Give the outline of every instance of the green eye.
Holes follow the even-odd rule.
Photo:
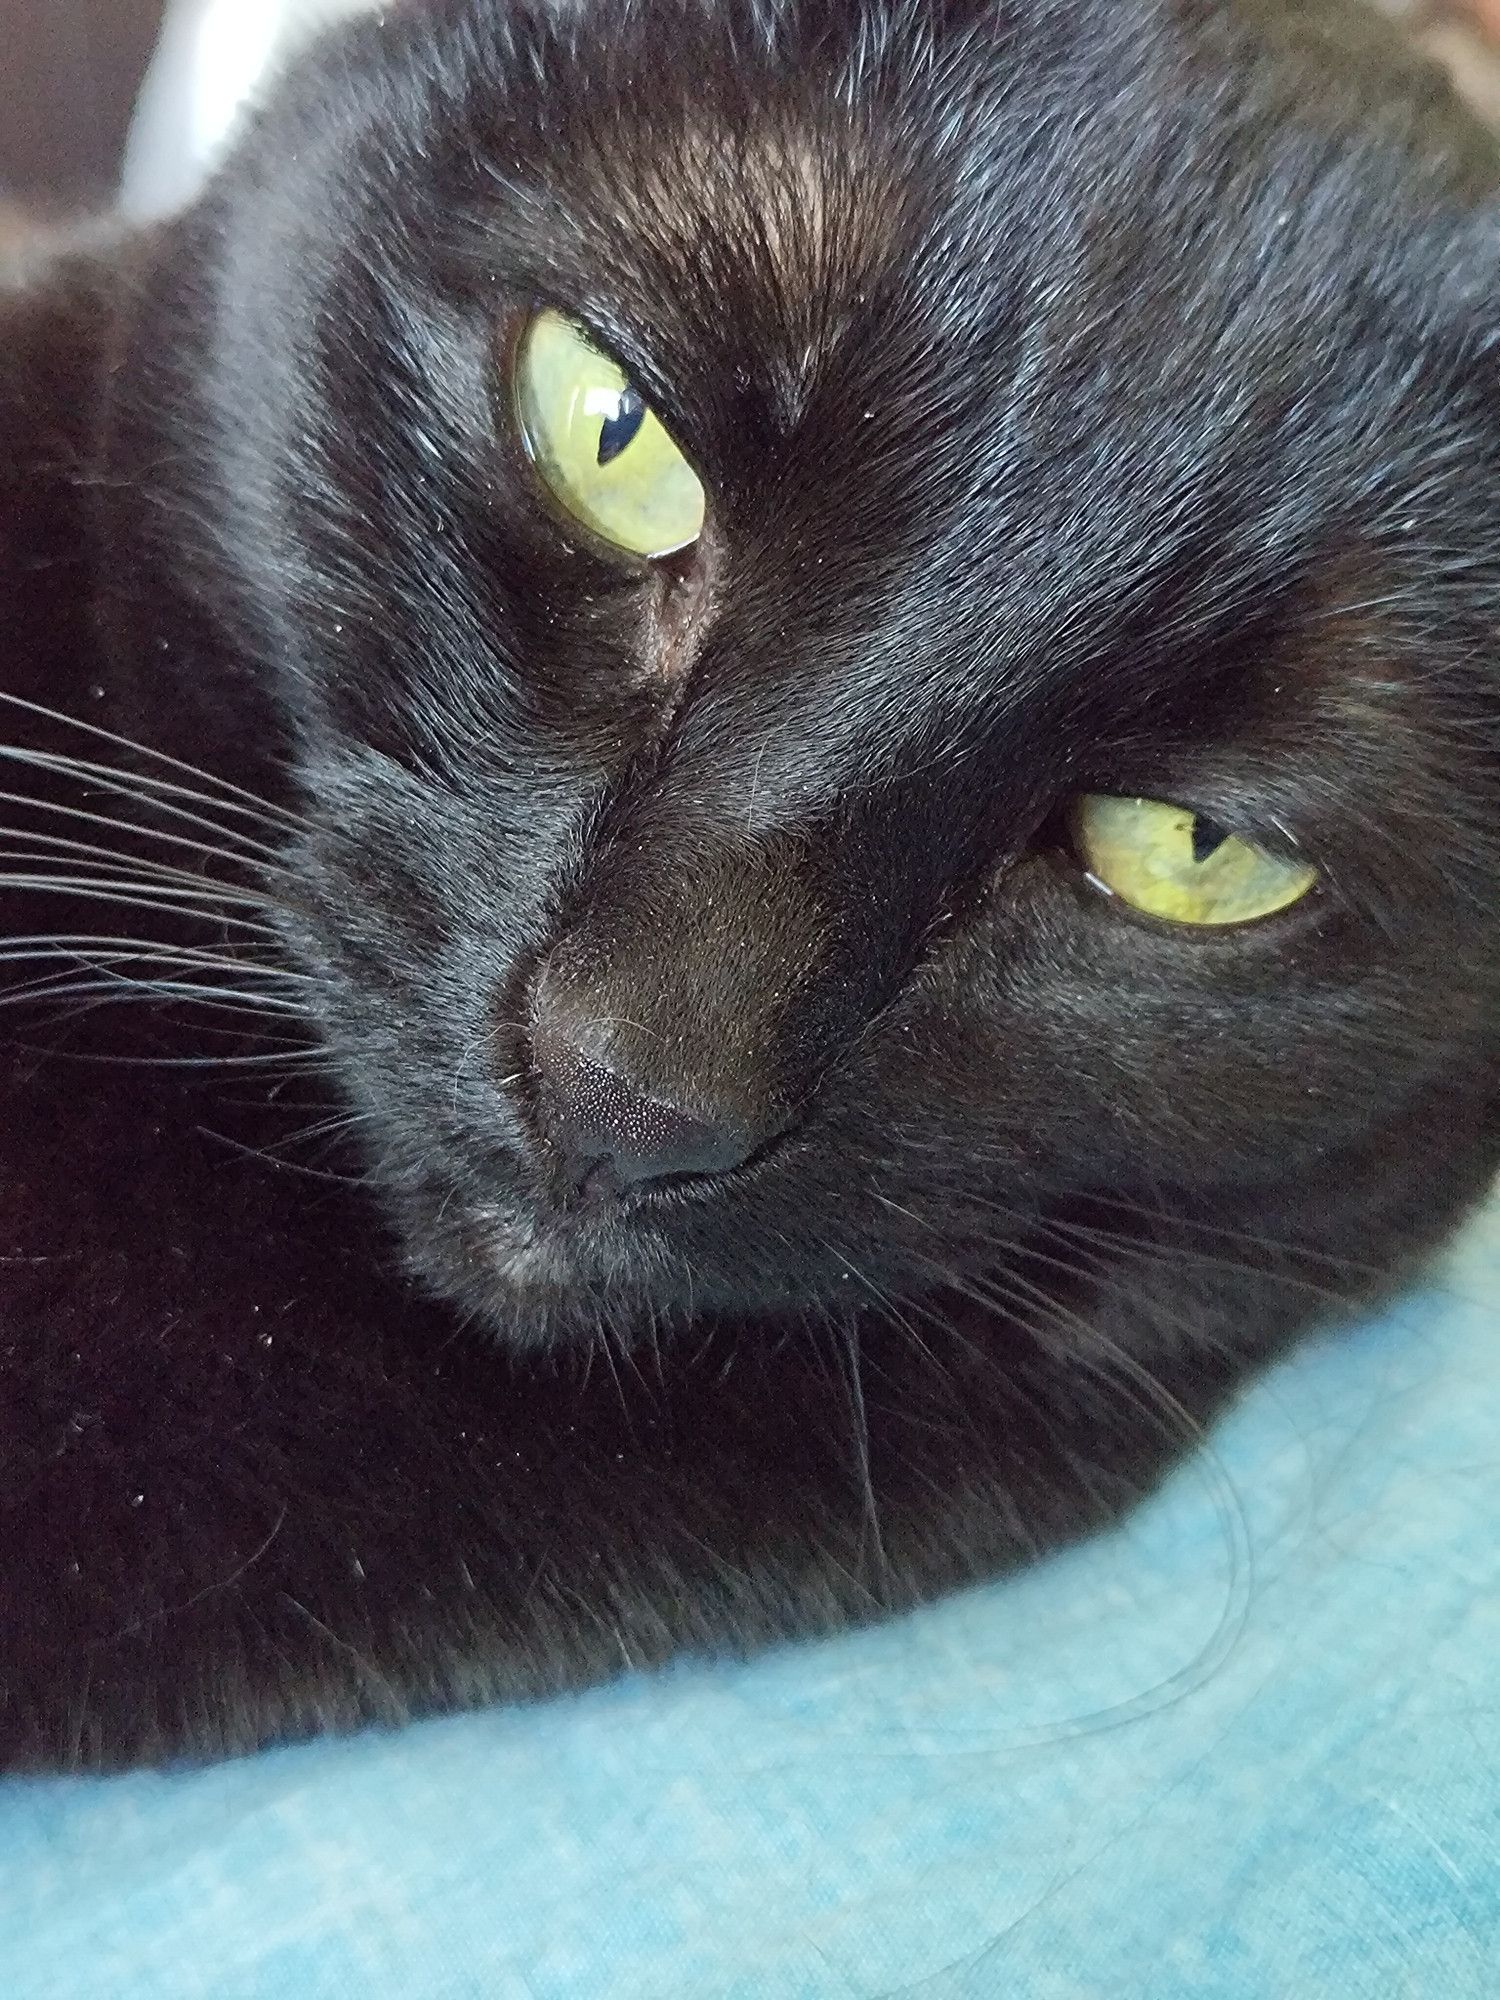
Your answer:
[[[601,539],[638,557],[659,558],[692,544],[701,532],[706,507],[703,486],[660,422],[618,366],[600,351],[575,324],[554,311],[543,311],[528,326],[519,349],[515,380],[516,409],[525,445],[541,477],[561,507]]]
[[[1245,923],[1288,907],[1312,889],[1318,871],[1305,864],[1274,855],[1228,832],[1204,815],[1162,801],[1087,794],[1073,806],[1072,825],[1078,851],[1091,876],[1127,904],[1156,917],[1183,924],[1215,926]]]

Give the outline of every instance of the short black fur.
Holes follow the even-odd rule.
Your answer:
[[[335,37],[278,93],[193,211],[154,232],[56,250],[0,302],[6,994],[0,1221],[0,1759],[14,1767],[110,1767],[573,1685],[626,1667],[842,1626],[994,1573],[1117,1514],[1289,1336],[1398,1282],[1484,1190],[1500,1155],[1499,436],[1489,141],[1371,24],[1348,62],[1323,46],[1354,14],[1153,1],[437,0]],[[539,305],[590,326],[687,448],[711,497],[705,537],[686,558],[632,566],[569,527],[532,478],[509,413],[514,339]],[[1311,856],[1320,886],[1282,916],[1211,936],[1137,919],[1095,889],[1067,848],[1067,805],[1089,790],[1181,800],[1213,827]],[[715,1113],[745,1163],[620,1189],[576,1170],[537,1070],[544,1030],[655,1100]]]

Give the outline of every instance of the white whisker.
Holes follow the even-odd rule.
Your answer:
[[[50,1001],[86,996],[101,1001],[181,1000],[231,1011],[238,1009],[257,1014],[283,1014],[297,1017],[301,1012],[294,1003],[279,996],[213,985],[200,985],[180,980],[113,975],[104,967],[99,977],[58,986],[42,981],[33,992],[28,986],[0,993],[0,1007],[16,1006],[41,995]]]
[[[56,801],[0,789],[0,800],[35,811],[50,813],[104,827],[132,838],[146,838],[184,848],[193,853],[215,858],[236,867],[246,868],[258,865],[252,855],[239,853],[160,828],[132,822]]]
[[[252,929],[274,939],[275,932],[212,906],[211,892],[160,885],[153,896],[127,893],[124,889],[106,886],[103,878],[52,876],[0,872],[0,888],[66,895],[171,915],[183,915]],[[207,899],[209,907],[197,907]]]
[[[166,766],[198,779],[243,802],[255,812],[283,822],[289,829],[300,830],[306,823],[300,816],[279,805],[263,799],[241,786],[154,747],[74,716],[8,692],[0,691],[0,701],[113,744],[132,753],[149,757]]]
[[[0,936],[0,954],[18,947],[44,946],[83,947],[99,946],[109,950],[162,951],[216,956],[240,970],[275,972],[283,976],[306,980],[308,975],[278,966],[259,967],[253,959],[243,958],[237,954],[261,951],[267,948],[257,943],[236,947],[236,955],[231,958],[225,953],[212,953],[210,946],[108,933],[62,932],[49,931]]]
[[[219,839],[234,842],[250,856],[276,862],[281,851],[255,836],[226,825],[168,799],[141,792],[141,785],[161,786],[162,782],[116,771],[110,767],[43,751],[0,743],[0,759],[70,776],[214,833]]]
[[[248,903],[269,904],[267,897],[242,885],[217,887],[201,870],[190,869],[156,856],[126,852],[98,843],[79,840],[38,830],[0,827],[0,838],[24,842],[45,851],[38,855],[22,852],[0,855],[0,859],[15,862],[49,860],[64,854],[74,854],[106,861],[114,867],[138,873],[149,879],[178,879],[188,885],[206,889],[212,887],[215,893]]]

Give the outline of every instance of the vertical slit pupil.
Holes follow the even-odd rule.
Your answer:
[[[1226,830],[1206,816],[1201,814],[1194,817],[1191,839],[1194,863],[1200,864],[1207,860],[1229,837]]]
[[[609,464],[627,448],[639,431],[644,420],[645,406],[639,395],[628,384],[619,393],[615,409],[602,423],[597,454],[597,465],[602,466]]]

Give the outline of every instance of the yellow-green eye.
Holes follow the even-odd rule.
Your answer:
[[[1304,863],[1275,855],[1226,831],[1207,816],[1163,801],[1088,794],[1076,802],[1071,821],[1080,858],[1096,880],[1127,904],[1153,916],[1178,923],[1208,926],[1244,923],[1284,909],[1304,896],[1314,884],[1317,871]]]
[[[515,376],[516,409],[526,447],[542,479],[561,506],[597,537],[638,557],[661,557],[693,543],[701,532],[705,509],[704,489],[696,474],[620,368],[575,325],[556,311],[543,311],[532,320],[520,343]]]

